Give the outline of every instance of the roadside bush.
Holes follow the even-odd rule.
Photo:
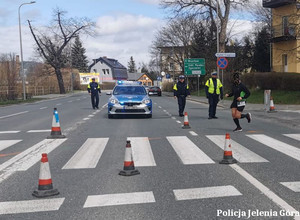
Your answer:
[[[242,76],[242,82],[249,88],[266,90],[264,89],[278,90],[295,91],[299,91],[300,89],[300,74],[296,73],[292,73],[272,72],[256,72],[254,73],[247,73]]]
[[[173,92],[173,82],[163,82],[162,85],[162,91],[169,92]]]

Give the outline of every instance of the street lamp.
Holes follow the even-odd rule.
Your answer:
[[[18,10],[19,26],[20,45],[21,59],[21,68],[22,78],[23,94],[23,99],[26,100],[26,96],[25,81],[25,76],[23,62],[23,57],[22,42],[21,27],[21,23],[20,12],[21,6],[28,4],[33,4],[37,2],[34,1],[32,1],[28,3],[23,3],[19,6]]]

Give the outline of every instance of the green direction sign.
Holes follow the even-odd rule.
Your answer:
[[[201,58],[200,59],[196,58],[198,59],[184,59],[184,74],[187,75],[204,75],[206,74],[205,67],[205,59]]]

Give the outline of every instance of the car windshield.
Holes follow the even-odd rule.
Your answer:
[[[145,87],[139,86],[116,86],[113,92],[114,95],[145,95],[147,94],[144,88]]]

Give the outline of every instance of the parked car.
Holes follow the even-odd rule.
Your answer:
[[[108,118],[112,118],[115,115],[133,115],[131,114],[145,115],[149,118],[153,117],[152,116],[152,101],[149,97],[144,86],[136,82],[120,81],[115,87],[111,96],[108,101]]]
[[[150,87],[148,93],[149,97],[151,95],[156,95],[161,96],[162,93],[160,88],[156,86],[152,86],[154,87]]]

